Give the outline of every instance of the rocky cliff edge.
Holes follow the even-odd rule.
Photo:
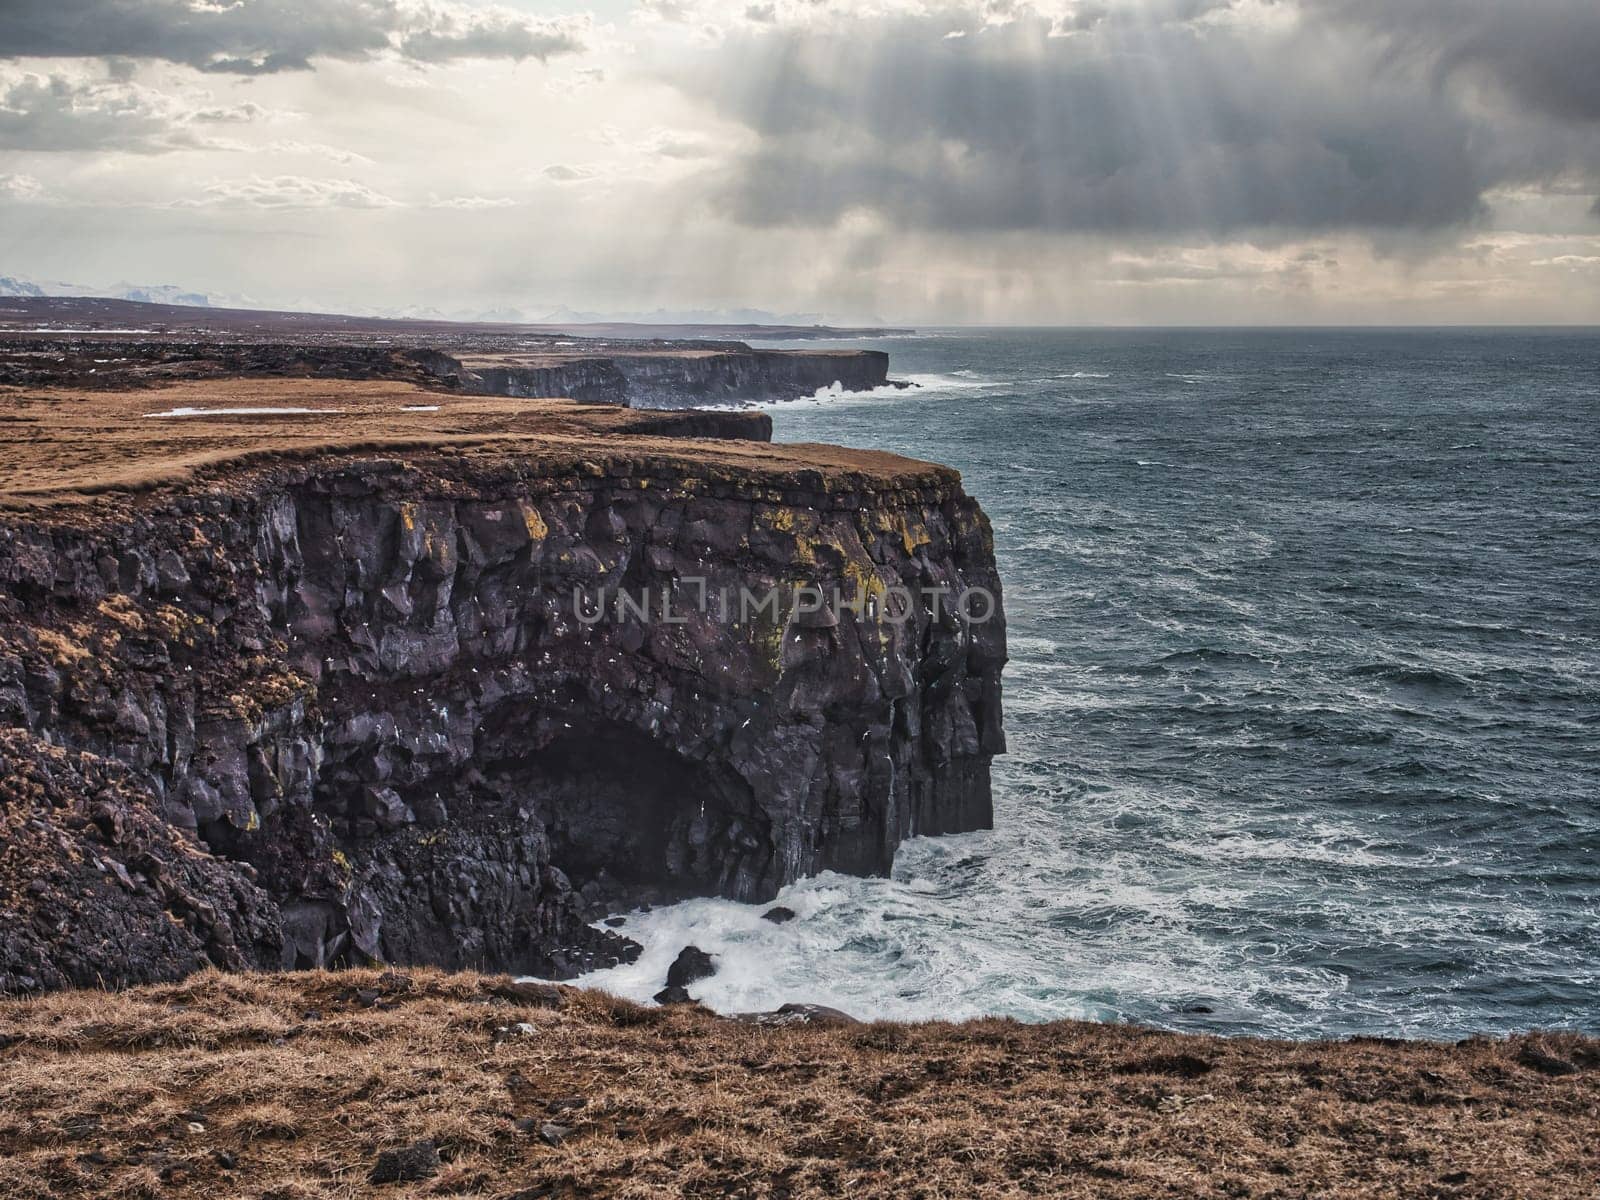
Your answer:
[[[174,979],[200,967],[307,967],[372,962],[467,966],[561,977],[629,955],[632,945],[589,924],[610,908],[698,893],[762,901],[788,881],[820,870],[885,873],[904,837],[988,826],[990,758],[1003,749],[999,680],[1006,649],[989,525],[952,470],[888,455],[766,443],[770,426],[758,414],[648,414],[546,401],[444,399],[400,384],[293,380],[229,389],[230,414],[206,415],[200,394],[8,396],[0,550],[0,991]],[[952,602],[967,594],[992,596],[995,610]],[[240,407],[304,410],[248,415]]]

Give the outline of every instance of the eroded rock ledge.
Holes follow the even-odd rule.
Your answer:
[[[0,513],[0,991],[162,980],[202,967],[301,967],[379,960],[566,976],[629,950],[586,922],[609,905],[699,893],[762,901],[789,880],[821,870],[884,873],[903,838],[989,825],[989,760],[1004,747],[999,711],[1004,619],[972,624],[940,605],[919,605],[903,625],[843,614],[725,623],[684,603],[685,624],[577,620],[573,591],[683,591],[689,577],[735,588],[812,584],[877,594],[892,586],[999,589],[987,521],[951,470],[879,454],[637,436],[579,437],[461,433],[387,452],[313,447],[197,465],[146,493]]]
[[[649,409],[669,409],[798,399],[829,388],[863,392],[888,384],[888,355],[880,351],[833,349],[756,349],[740,342],[680,339],[648,341],[475,334],[466,326],[462,331],[429,339],[363,339],[354,335],[287,340],[252,337],[224,343],[144,334],[0,334],[0,386],[68,386],[99,391],[165,385],[184,380],[232,381],[239,378],[381,380],[418,383],[458,393],[532,398],[555,397]]]
[[[640,408],[684,408],[698,405],[793,400],[835,387],[856,393],[888,385],[888,355],[878,351],[755,350],[739,343],[709,343],[696,347],[621,347],[603,352],[547,351],[536,353],[470,354],[431,363],[433,369],[472,393],[528,397],[557,395]]]

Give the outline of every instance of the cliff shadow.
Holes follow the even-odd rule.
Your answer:
[[[773,842],[768,818],[754,809],[748,787],[713,765],[687,757],[645,731],[613,720],[565,720],[563,732],[541,748],[516,759],[496,761],[491,774],[535,802],[545,822],[552,865],[563,871],[592,910],[710,895],[756,900],[768,891]]]

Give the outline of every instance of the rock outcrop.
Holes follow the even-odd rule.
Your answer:
[[[641,408],[680,409],[710,404],[751,403],[802,398],[836,386],[847,391],[866,391],[888,384],[888,355],[874,350],[756,350],[742,343],[691,340],[639,342],[598,339],[458,336],[410,346],[322,339],[308,341],[246,340],[221,344],[134,335],[57,335],[0,339],[0,386],[65,386],[100,391],[165,385],[193,379],[284,378],[375,380],[420,383],[458,393],[533,398],[556,397]]]
[[[519,397],[566,396],[585,401],[621,404],[639,408],[687,408],[709,404],[793,400],[835,387],[858,393],[888,384],[888,355],[877,351],[823,351],[755,350],[738,343],[696,347],[525,354],[463,355],[451,366],[435,363],[435,368],[454,377],[465,391]]]
[[[473,967],[564,977],[637,949],[588,922],[610,905],[700,894],[763,902],[789,881],[820,870],[883,874],[903,838],[989,825],[989,759],[1003,748],[998,675],[1005,656],[1003,618],[976,619],[950,599],[974,589],[999,597],[988,523],[951,470],[886,456],[640,437],[512,439],[384,452],[328,450],[210,466],[148,494],[0,515],[0,991],[169,979],[201,966],[306,967],[367,961]],[[744,590],[781,601],[734,619],[699,600]],[[862,613],[793,600],[810,587],[872,602]],[[888,620],[896,594],[916,601]]]

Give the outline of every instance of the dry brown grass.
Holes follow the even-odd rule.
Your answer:
[[[356,454],[494,453],[560,461],[642,455],[687,477],[713,469],[759,476],[804,471],[839,473],[877,482],[956,477],[953,471],[884,453],[744,440],[688,440],[706,427],[705,414],[638,410],[564,400],[458,396],[399,381],[286,378],[186,381],[134,392],[0,389],[0,511],[87,508],[103,514],[108,496],[228,482],[232,487],[246,468]],[[177,409],[288,408],[313,410],[308,414],[149,416]],[[761,418],[755,414],[723,414],[724,436],[756,437]]]
[[[359,1196],[669,1196],[1570,1197],[1592,1195],[1600,1167],[1600,1044],[1569,1036],[1445,1045],[1371,1042],[1293,1044],[1172,1035],[1128,1027],[981,1021],[964,1024],[756,1027],[690,1009],[648,1010],[595,993],[568,991],[560,1012],[496,997],[494,980],[421,971],[398,977],[369,972],[281,976],[200,975],[182,984],[114,994],[72,992],[0,1006],[0,1196],[329,1198]],[[436,1143],[444,1165],[425,1183],[370,1186],[366,1178],[379,1150],[427,1138]],[[536,1133],[547,1120],[571,1127],[569,1138],[550,1147]],[[381,993],[370,1008],[356,990]]]

